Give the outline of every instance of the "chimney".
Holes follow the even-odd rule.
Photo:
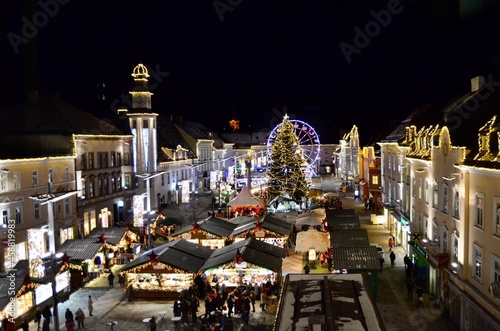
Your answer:
[[[471,92],[473,92],[477,91],[487,84],[484,76],[477,76],[471,79]]]

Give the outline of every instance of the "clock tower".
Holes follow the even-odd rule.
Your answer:
[[[134,136],[133,141],[133,160],[134,172],[137,174],[153,173],[157,171],[157,138],[156,119],[159,114],[151,112],[151,97],[153,94],[149,91],[148,82],[149,73],[146,67],[141,62],[133,69],[132,76],[134,80],[135,86],[130,93],[132,97],[132,110],[127,113],[131,130]]]

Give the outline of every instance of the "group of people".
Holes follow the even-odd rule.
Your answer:
[[[84,322],[86,317],[84,311],[80,308],[78,308],[75,314],[68,308],[67,307],[65,314],[65,322],[66,330],[69,331],[74,331],[75,327],[75,321],[77,322],[78,328],[79,329],[84,328],[85,330],[85,326]],[[89,295],[88,298],[87,303],[87,307],[89,312],[89,316],[93,316],[92,311],[93,313],[93,300],[91,295]],[[41,330],[44,331],[46,330]]]

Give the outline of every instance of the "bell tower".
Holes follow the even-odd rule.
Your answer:
[[[153,94],[149,91],[148,82],[149,73],[146,67],[140,62],[133,70],[132,75],[135,85],[132,91],[128,92],[132,95],[132,107],[131,111],[127,113],[131,130],[134,136],[133,141],[133,160],[134,172],[138,174],[153,173],[157,171],[157,140],[156,119],[158,114],[151,112],[151,97]]]

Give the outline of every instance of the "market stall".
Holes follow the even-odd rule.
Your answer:
[[[231,234],[235,242],[243,240],[251,237],[282,248],[287,248],[287,243],[292,231],[292,225],[289,223],[280,219],[273,217],[268,214],[260,221],[258,218],[257,221],[244,223],[240,224]]]
[[[226,289],[230,291],[239,286],[250,283],[259,284],[278,279],[281,272],[283,259],[286,255],[286,250],[253,238],[249,238],[232,244],[214,251],[199,270],[204,272],[207,278],[212,281],[211,286],[215,287],[217,283],[225,285]]]
[[[185,226],[172,233],[170,237],[171,240],[183,239],[195,243],[215,249],[223,247],[227,244],[231,234],[237,226],[237,225],[216,217],[212,216],[208,218],[191,225]]]
[[[87,238],[94,238],[103,244],[104,258],[103,262],[106,268],[108,268],[115,264],[124,264],[133,258],[135,243],[139,242],[139,236],[125,227],[112,227],[108,228],[94,228]]]
[[[14,267],[13,269],[7,270],[7,277],[0,278],[0,288],[3,289],[0,298],[0,316],[1,318],[5,317],[12,318],[13,322],[9,322],[10,326],[14,330],[20,326],[24,317],[30,319],[35,314],[35,301],[34,290],[40,285],[33,282],[29,275],[29,264],[28,260],[20,260]]]
[[[229,201],[227,205],[230,207],[230,213],[229,211],[230,218],[237,217],[241,215],[246,216],[255,216],[262,215],[265,210],[265,204],[264,200],[256,197],[250,192],[250,188],[248,187],[243,187],[239,194],[233,199]]]
[[[126,285],[126,290],[130,301],[137,298],[144,299],[177,299],[181,291],[189,288],[193,283],[194,278],[200,268],[210,256],[213,252],[210,248],[181,239],[167,243],[144,253],[133,261],[131,261],[119,270],[125,273]]]
[[[76,289],[81,287],[85,281],[91,280],[100,276],[104,269],[104,261],[105,261],[103,248],[103,244],[101,241],[94,239],[68,239],[60,246],[56,252],[56,254],[67,254],[70,258],[69,269],[71,289]]]

